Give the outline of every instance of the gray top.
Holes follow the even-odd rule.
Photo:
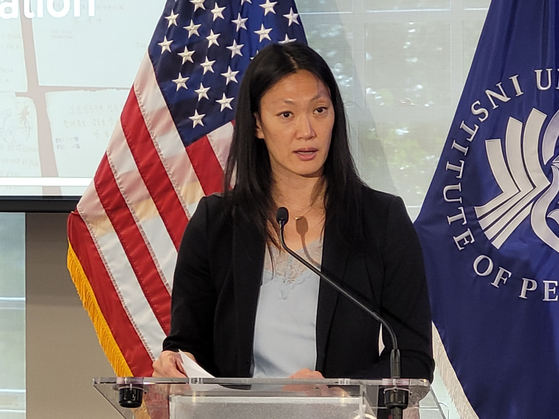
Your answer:
[[[253,377],[287,377],[304,368],[316,370],[316,318],[319,288],[319,277],[286,252],[280,251],[274,246],[267,246],[261,287],[258,301],[254,337],[253,358]],[[311,243],[297,252],[319,269],[322,255],[322,239]]]

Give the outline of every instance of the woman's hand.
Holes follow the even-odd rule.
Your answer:
[[[327,386],[318,386],[306,384],[295,384],[291,385],[287,385],[283,387],[283,391],[292,392],[302,392],[309,396],[315,396],[320,395],[323,389],[327,388]],[[313,371],[307,368],[305,368],[300,370],[288,377],[288,378],[293,379],[309,379],[320,380],[324,378],[322,374],[318,371]]]
[[[340,387],[330,387],[326,385],[317,385],[313,386],[303,385],[297,385],[295,386],[284,386],[284,390],[291,391],[304,391],[308,396],[333,397],[346,397],[347,393]],[[301,379],[314,379],[319,380],[325,378],[320,371],[313,371],[307,368],[295,372],[288,378]]]
[[[183,367],[180,353],[168,350],[161,353],[157,360],[153,362],[154,371],[152,375],[154,377],[170,377],[183,378],[187,377]],[[193,355],[185,351],[185,353],[188,357],[195,361],[195,359]]]
[[[310,379],[322,379],[324,378],[320,371],[313,371],[307,368],[304,368],[291,375],[289,378],[293,378],[295,379],[299,378]]]

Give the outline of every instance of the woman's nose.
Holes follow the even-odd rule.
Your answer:
[[[305,115],[298,118],[297,131],[297,138],[304,139],[310,139],[315,136],[315,132],[312,119],[308,116]]]

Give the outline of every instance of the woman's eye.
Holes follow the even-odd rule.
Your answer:
[[[325,112],[326,112],[327,108],[325,107],[320,107],[315,110],[316,113],[321,114]]]
[[[291,112],[282,112],[280,115],[284,118],[289,118],[291,116]]]

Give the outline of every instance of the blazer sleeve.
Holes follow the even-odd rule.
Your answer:
[[[432,336],[430,307],[423,258],[419,240],[402,199],[393,196],[387,211],[384,236],[381,246],[384,274],[381,293],[381,314],[394,329],[401,355],[402,377],[407,378],[423,378],[433,381],[434,361],[432,355]],[[389,369],[390,351],[393,345],[386,329],[383,333],[383,341],[385,348],[381,354],[379,367]]]
[[[201,200],[184,233],[177,257],[173,283],[171,310],[171,326],[169,334],[163,343],[163,350],[181,350],[191,352],[195,357],[198,363],[211,372],[214,368],[213,355],[213,337],[215,309],[217,298],[210,271],[209,238],[209,229],[208,225],[211,218],[207,196]]]

